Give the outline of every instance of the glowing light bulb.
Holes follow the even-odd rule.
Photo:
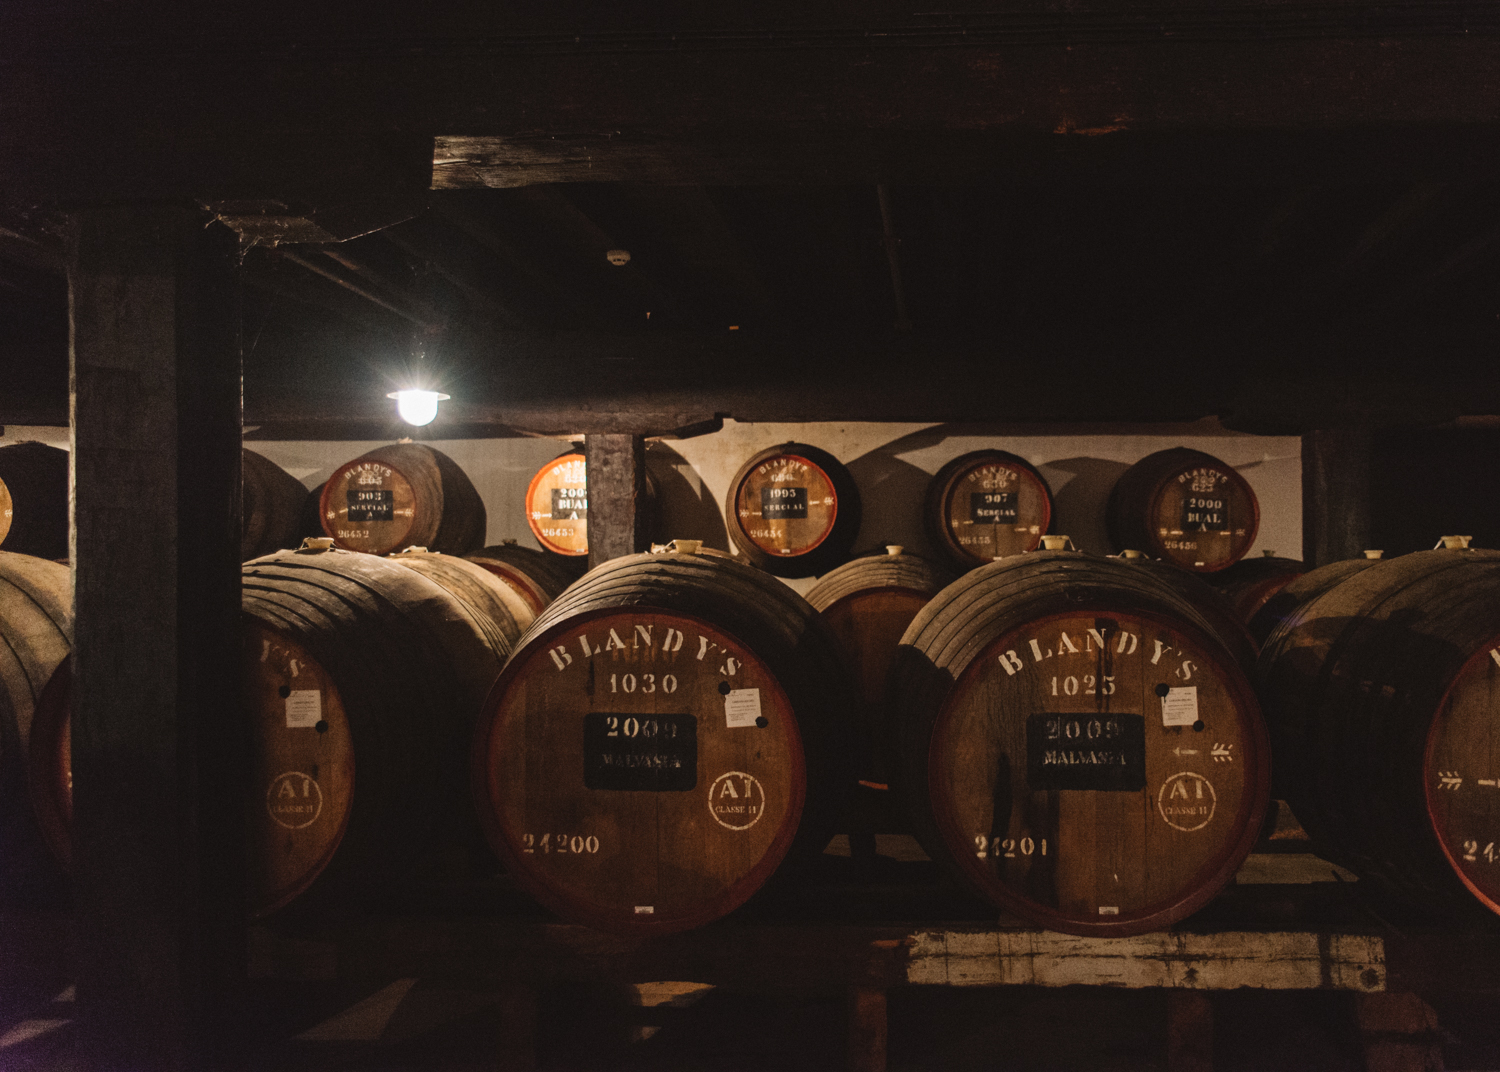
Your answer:
[[[449,395],[427,390],[408,389],[389,393],[387,397],[395,399],[397,403],[398,413],[404,421],[415,426],[423,426],[429,424],[436,418],[439,401],[450,399]]]

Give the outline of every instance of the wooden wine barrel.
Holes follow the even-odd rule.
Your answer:
[[[334,897],[384,883],[408,868],[445,824],[460,814],[458,793],[466,745],[477,711],[508,653],[460,601],[415,569],[372,556],[336,550],[284,552],[245,564],[243,576],[245,695],[254,735],[249,905],[252,917],[262,917],[300,897]]]
[[[952,578],[949,572],[916,555],[905,553],[903,547],[890,545],[884,554],[862,556],[824,575],[806,594],[807,600],[831,631],[855,689],[857,733],[854,762],[859,781],[873,788],[886,788],[890,780],[886,757],[889,753],[887,679],[900,639],[915,616]]]
[[[1439,550],[1375,562],[1305,602],[1267,639],[1258,676],[1288,801],[1321,853],[1380,888],[1433,908],[1463,914],[1479,906],[1500,913],[1500,603],[1500,551]]]
[[[1259,648],[1245,623],[1222,593],[1204,581],[1200,575],[1190,573],[1171,563],[1152,559],[1133,549],[1127,549],[1118,556],[1120,560],[1147,572],[1186,599],[1209,622],[1215,636],[1232,652],[1247,675],[1253,674]]]
[[[439,585],[466,607],[496,649],[509,652],[521,635],[536,617],[536,613],[521,595],[492,572],[468,559],[428,552],[423,548],[410,548],[390,556],[392,561],[416,570]]]
[[[924,508],[924,522],[930,539],[957,568],[966,569],[1000,558],[1037,549],[1051,525],[1052,503],[1051,491],[1042,475],[1022,458],[1000,450],[980,450],[955,458],[940,469],[928,486]]]
[[[1146,456],[1125,472],[1111,491],[1106,516],[1110,538],[1117,549],[1136,548],[1195,572],[1210,573],[1225,569],[1243,557],[1254,543],[1259,523],[1258,500],[1246,481],[1232,467],[1205,453],[1185,448],[1173,448]]]
[[[567,557],[585,557],[588,553],[587,524],[587,467],[583,451],[574,451],[562,455],[543,466],[533,477],[528,487],[525,502],[526,518],[533,534],[544,549]]]
[[[1263,647],[1271,633],[1292,615],[1301,604],[1319,595],[1357,573],[1369,568],[1382,558],[1383,552],[1376,550],[1364,551],[1364,557],[1336,562],[1305,572],[1273,593],[1250,619],[1249,630],[1258,647]]]
[[[489,546],[468,556],[469,560],[489,571],[521,596],[532,610],[533,617],[538,614],[582,574],[582,570],[571,568],[570,563],[584,564],[586,559],[562,559],[534,549],[520,546],[512,539],[501,544]]]
[[[24,442],[0,448],[0,550],[56,560],[69,557],[69,452],[37,442]]]
[[[65,719],[72,629],[70,572],[68,567],[46,559],[0,551],[0,892],[24,899],[46,884],[56,865],[49,866],[49,833],[32,803],[31,774],[33,749],[38,746],[37,728]]]
[[[1241,621],[1248,624],[1263,605],[1278,592],[1308,571],[1307,565],[1300,561],[1276,556],[1273,551],[1266,551],[1261,558],[1246,558],[1217,573],[1210,575],[1210,583],[1227,599]]]
[[[833,832],[835,811],[847,795],[848,692],[834,642],[810,606],[780,581],[725,557],[673,552],[624,556],[593,569],[546,609],[523,638],[486,704],[473,750],[475,801],[491,843],[518,885],[568,920],[612,931],[658,933],[682,930],[717,919],[751,897],[789,853],[796,860],[819,854]]]
[[[480,547],[486,529],[486,511],[470,480],[448,456],[424,444],[400,443],[375,449],[341,466],[328,480],[321,495],[320,512],[323,529],[341,548],[381,555],[417,544],[442,554],[463,555]]]
[[[733,543],[757,566],[780,577],[812,577],[843,563],[858,533],[862,514],[858,489],[848,469],[829,453],[805,444],[789,443],[763,451],[745,462],[730,484],[724,510]]]
[[[242,452],[243,524],[241,539],[241,559],[246,560],[274,552],[299,546],[303,537],[301,516],[309,493],[300,481],[263,456],[247,449]]]
[[[1119,561],[1060,551],[1040,551],[978,567],[934,597],[904,635],[891,676],[900,766],[898,788],[923,847],[994,904],[1054,930],[1083,935],[1124,935],[1162,928],[1204,905],[1233,875],[1257,837],[1269,796],[1266,735],[1249,681],[1198,611],[1147,572]]]

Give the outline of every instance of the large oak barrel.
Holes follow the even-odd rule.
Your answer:
[[[1265,730],[1247,678],[1198,611],[1150,573],[1122,562],[1060,551],[1042,551],[981,566],[939,593],[907,629],[891,676],[901,766],[898,787],[923,846],[993,903],[1052,929],[1084,935],[1126,935],[1164,927],[1202,906],[1230,879],[1256,840],[1269,795]]]
[[[63,559],[69,557],[69,452],[37,442],[24,442],[0,448],[0,547],[6,551],[48,559]]]
[[[390,555],[391,560],[415,570],[435,582],[463,604],[484,630],[493,647],[508,653],[525,630],[536,617],[536,613],[522,596],[493,573],[469,559],[429,552],[424,548],[413,548]]]
[[[1126,470],[1111,491],[1106,516],[1110,538],[1117,549],[1137,548],[1196,572],[1210,573],[1225,569],[1243,557],[1253,544],[1259,527],[1259,502],[1246,481],[1231,466],[1205,453],[1183,447],[1153,453]]]
[[[587,559],[565,559],[531,548],[519,546],[514,540],[506,540],[502,544],[489,546],[466,557],[488,571],[519,594],[531,608],[534,616],[538,614],[583,573],[582,568],[572,568],[572,563],[585,564]]]
[[[424,444],[400,443],[374,449],[340,467],[328,480],[321,495],[320,512],[323,529],[341,548],[381,555],[416,544],[444,554],[465,555],[481,546],[486,529],[486,512],[480,497],[467,476],[448,456]]]
[[[535,538],[546,551],[583,562],[588,554],[588,504],[586,455],[577,448],[547,463],[532,477],[525,496],[526,520]],[[648,470],[644,475],[644,509],[647,513],[649,529],[654,528],[657,490],[656,481]]]
[[[1249,620],[1249,631],[1257,646],[1263,646],[1272,632],[1295,613],[1296,609],[1304,603],[1381,560],[1383,552],[1376,550],[1367,550],[1361,558],[1334,562],[1306,572],[1281,587],[1266,600]]]
[[[1305,602],[1266,641],[1258,676],[1287,800],[1321,852],[1380,888],[1437,909],[1464,913],[1477,904],[1500,913],[1500,599],[1500,551],[1440,550],[1376,562]]]
[[[1000,558],[1037,549],[1051,525],[1052,503],[1051,491],[1042,475],[1022,458],[1001,450],[982,450],[963,455],[948,462],[930,481],[924,506],[924,522],[930,539],[956,567],[966,569]]]
[[[48,735],[45,729],[66,719],[68,666],[72,629],[70,572],[67,566],[42,558],[0,551],[0,889],[10,898],[28,899],[46,885],[56,866],[48,867],[47,830],[33,805],[30,784],[34,750]]]
[[[492,844],[519,886],[569,920],[608,930],[652,933],[681,930],[717,919],[751,897],[788,854],[797,859],[818,854],[834,831],[835,812],[847,793],[848,690],[832,639],[807,602],[767,574],[722,556],[672,552],[623,556],[594,569],[549,606],[522,639],[485,706],[474,747],[474,797]]]
[[[1308,571],[1308,566],[1301,561],[1277,556],[1271,551],[1265,551],[1262,557],[1242,559],[1224,570],[1209,576],[1209,583],[1222,594],[1242,622],[1249,623],[1262,606],[1278,592]]]
[[[950,572],[893,544],[882,554],[862,556],[824,575],[805,596],[832,633],[853,685],[858,736],[855,742],[855,768],[861,783],[883,789],[888,786],[887,756],[891,750],[888,738],[887,687],[890,667],[904,631],[929,600],[953,578]]]
[[[731,482],[726,496],[725,514],[731,539],[753,564],[780,577],[812,577],[843,563],[858,533],[862,514],[858,489],[849,471],[831,454],[806,444],[788,443],[761,452],[744,463]]]
[[[247,449],[242,451],[243,525],[241,537],[241,560],[247,560],[280,550],[298,547],[303,537],[301,516],[308,498],[308,491],[300,481],[265,457]]]

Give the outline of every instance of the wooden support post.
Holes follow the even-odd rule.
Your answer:
[[[1213,1072],[1213,1009],[1209,994],[1201,991],[1173,989],[1167,991],[1167,1072]]]
[[[1442,1072],[1444,1063],[1439,1026],[1435,1012],[1417,994],[1398,992],[1379,992],[1356,995],[1356,1014],[1363,1045],[1367,1072]]]
[[[500,1018],[498,1043],[497,1072],[534,1072],[537,1066],[537,1039],[539,1014],[537,993],[533,987],[518,983],[508,985],[501,991],[499,1005]]]
[[[628,434],[600,434],[585,436],[585,452],[587,472],[589,567],[593,568],[613,558],[649,549],[648,504],[646,494],[644,436]]]
[[[104,1072],[196,1072],[223,1067],[220,1056],[244,1045],[231,1028],[245,972],[244,825],[248,726],[239,716],[240,368],[235,235],[188,206],[134,206],[83,209],[73,216],[68,265],[71,307],[73,538],[75,633],[72,751],[74,782],[74,890],[78,917],[80,1049],[84,1067]]]
[[[887,1065],[888,1022],[887,1017],[887,991],[882,988],[860,986],[849,989],[849,1072],[885,1072]]]
[[[1370,541],[1370,475],[1371,433],[1367,428],[1348,426],[1308,432],[1302,436],[1303,509],[1303,560],[1311,566],[1320,566],[1336,561],[1359,557]]]

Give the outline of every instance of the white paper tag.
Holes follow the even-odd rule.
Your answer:
[[[286,728],[314,728],[321,719],[321,694],[319,690],[292,690],[285,700]]]
[[[759,688],[731,690],[725,698],[725,707],[726,723],[728,728],[754,727],[761,714]]]
[[[1162,698],[1162,713],[1163,725],[1167,727],[1178,726],[1193,726],[1198,720],[1198,709],[1197,690],[1195,686],[1170,688],[1166,696]]]

